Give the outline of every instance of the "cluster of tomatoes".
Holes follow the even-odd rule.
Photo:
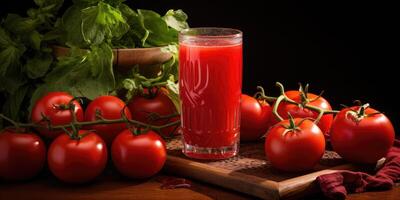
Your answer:
[[[174,105],[162,91],[157,91],[150,94],[138,95],[131,99],[127,106],[121,99],[114,96],[101,96],[90,102],[84,110],[81,104],[69,94],[64,92],[50,92],[37,101],[31,112],[31,121],[36,127],[37,134],[20,127],[4,129],[0,135],[0,179],[13,181],[30,179],[39,173],[47,163],[49,169],[59,180],[69,183],[81,183],[91,181],[102,173],[110,157],[116,169],[123,175],[130,178],[148,178],[161,170],[166,159],[166,148],[164,140],[155,132],[151,130],[141,130],[126,123],[111,123],[89,124],[97,120],[118,120],[123,116],[128,120],[134,120],[153,125],[162,125],[178,119],[173,118],[153,120],[149,117],[152,112],[161,115],[171,115],[177,112]],[[53,129],[49,127],[72,124],[74,122],[85,123],[79,130],[72,126],[62,129]],[[167,127],[160,130],[160,134],[169,134],[177,127]],[[49,142],[48,149],[42,139]]]
[[[333,111],[328,101],[319,95],[309,93],[301,88],[299,91],[283,91],[283,97],[292,101],[283,101],[275,106],[276,99],[263,98],[263,95],[256,97],[251,97],[247,95],[242,95],[241,110],[241,141],[257,141],[264,135],[266,136],[265,143],[265,153],[272,166],[280,170],[287,171],[300,171],[311,170],[319,161],[325,152],[326,142],[330,141],[333,149],[342,157],[349,162],[367,164],[373,164],[386,155],[390,148],[393,144],[395,136],[395,131],[389,119],[383,114],[372,108],[367,104],[348,107],[341,110],[334,116],[333,112],[320,116],[318,110],[325,111]],[[279,121],[277,115],[285,120]],[[318,123],[314,122],[318,117]],[[275,107],[275,114],[273,111]]]
[[[42,170],[47,161],[48,167],[55,177],[67,183],[81,183],[91,181],[102,173],[110,157],[116,169],[125,176],[131,178],[146,178],[152,176],[161,170],[166,159],[166,146],[159,134],[168,135],[176,131],[176,127],[166,127],[161,129],[158,134],[151,130],[142,131],[136,127],[132,127],[127,123],[107,123],[107,120],[116,120],[120,119],[133,120],[156,126],[164,125],[178,120],[178,116],[152,120],[151,113],[166,116],[176,113],[174,105],[163,91],[144,91],[143,95],[134,96],[127,105],[120,99],[114,96],[101,96],[90,102],[84,111],[81,103],[65,92],[50,92],[37,101],[31,112],[31,121],[36,127],[37,134],[18,127],[3,130],[0,136],[0,179],[11,180],[24,180],[34,177]],[[258,141],[265,134],[265,153],[274,168],[286,171],[299,171],[310,170],[319,162],[325,151],[326,141],[330,141],[334,151],[350,162],[371,164],[385,156],[394,141],[395,133],[390,120],[383,114],[371,108],[367,104],[344,108],[334,116],[331,106],[327,100],[306,90],[282,92],[281,100],[268,98],[263,94],[255,98],[243,94],[241,98],[241,142]],[[79,130],[73,125],[63,129],[54,129],[50,127],[77,123],[82,125]],[[47,149],[42,137],[50,141]],[[101,119],[105,123],[90,123]]]

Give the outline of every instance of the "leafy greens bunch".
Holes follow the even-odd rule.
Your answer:
[[[50,91],[66,91],[75,96],[82,96],[93,99],[100,95],[117,94],[118,90],[125,90],[124,95],[129,98],[144,87],[160,86],[164,85],[171,86],[171,92],[176,92],[177,71],[177,44],[179,31],[188,27],[186,14],[181,10],[169,10],[163,17],[152,10],[132,9],[121,0],[72,0],[73,4],[62,14],[58,13],[64,2],[63,0],[34,0],[36,7],[28,10],[26,17],[15,14],[8,14],[0,23],[0,96],[3,100],[2,113],[17,121],[26,121],[30,108],[39,97]],[[123,74],[113,69],[113,48],[145,48],[147,47],[161,47],[172,54],[172,58],[161,66],[161,73],[156,77],[149,78],[140,74],[136,65],[130,72]],[[70,48],[68,55],[54,59],[52,45],[61,45]]]

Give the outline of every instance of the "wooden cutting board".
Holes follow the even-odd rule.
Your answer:
[[[169,173],[198,180],[227,188],[265,199],[283,199],[302,196],[310,193],[316,190],[316,186],[313,182],[317,176],[333,172],[344,169],[355,169],[355,166],[345,163],[334,151],[326,151],[319,164],[311,171],[300,173],[287,173],[275,170],[266,159],[264,151],[263,143],[253,143],[241,144],[239,155],[229,159],[214,161],[208,161],[196,160],[188,158],[181,153],[182,145],[179,138],[175,138],[167,141],[168,157],[164,169]]]

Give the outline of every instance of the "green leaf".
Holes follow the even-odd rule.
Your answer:
[[[36,28],[40,23],[37,19],[27,18],[22,17],[16,14],[8,14],[5,20],[4,21],[4,27],[12,33],[17,34],[22,34],[29,33],[36,29]]]
[[[88,60],[87,64],[90,69],[91,76],[84,81],[80,81],[77,85],[77,89],[78,89],[82,92],[84,96],[88,97],[89,99],[93,99],[101,95],[106,95],[115,88],[115,80],[113,70],[113,54],[112,50],[110,46],[105,44],[98,46],[92,47],[91,52],[88,56]]]
[[[60,80],[65,76],[66,76],[74,70],[81,70],[78,68],[84,64],[87,60],[88,51],[82,51],[78,48],[74,47],[69,50],[70,55],[63,57],[61,57],[57,58],[60,60],[56,63],[56,65],[50,73],[45,77],[44,81],[47,83],[54,83]],[[72,80],[73,83],[76,80]]]
[[[16,92],[19,87],[27,82],[28,81],[24,78],[20,76],[16,76],[18,77],[14,78],[0,77],[0,83],[3,88],[7,93],[8,94],[12,94]]]
[[[93,6],[86,8],[82,10],[82,34],[85,41],[90,44],[99,44],[106,40],[110,40],[113,38],[119,38],[123,35],[128,31],[129,27],[119,10],[103,2],[99,2],[98,6]]]
[[[173,28],[178,31],[180,31],[184,29],[189,28],[188,24],[186,21],[188,17],[187,17],[186,13],[185,13],[181,10],[180,9],[175,11],[171,9],[170,11],[169,9],[163,18],[166,22],[168,26]]]
[[[40,20],[35,19],[31,18],[24,18],[18,15],[14,14],[9,14],[5,20],[4,23],[5,28],[10,31],[10,33],[14,34],[16,38],[20,39],[26,46],[29,46],[36,50],[40,50],[41,40],[42,36],[41,35],[37,30],[35,30],[40,24]]]
[[[130,48],[141,47],[141,42],[133,32],[131,28],[122,38],[118,39],[116,39],[112,40],[112,44],[113,48]]]
[[[95,5],[99,3],[99,2],[103,0],[72,0],[74,4],[79,4],[87,6]]]
[[[28,77],[32,79],[36,79],[44,76],[49,69],[52,62],[53,62],[53,57],[50,55],[52,54],[37,54],[39,55],[34,55],[36,56],[32,58],[27,60],[27,62],[25,66],[25,70]]]
[[[146,41],[147,44],[142,45],[145,47],[158,46],[163,46],[167,45],[172,42],[178,42],[178,31],[172,28],[169,28],[166,22],[160,15],[153,11],[149,10],[145,10],[139,9],[138,12],[139,18],[142,18],[144,25],[146,30],[148,30],[149,34]]]
[[[175,106],[176,109],[178,113],[181,113],[179,93],[179,86],[177,81],[175,84],[175,81],[173,77],[171,77],[171,79],[167,81],[166,87],[168,91],[167,95],[171,100]]]
[[[168,77],[171,81],[178,81],[178,77],[179,71],[178,72],[179,66],[179,61],[178,56],[179,58],[178,52],[179,54],[178,46],[179,45],[175,43],[161,48],[161,51],[170,53],[172,56],[172,58],[170,60],[163,64],[162,69],[163,70],[161,76],[164,77],[163,80],[166,80]],[[172,78],[174,79],[172,80],[171,78]]]
[[[169,45],[161,48],[161,51],[164,52],[169,53],[176,57],[177,59],[178,57],[179,50],[178,48],[178,44],[174,43],[173,43]]]
[[[120,4],[118,7],[118,8],[120,11],[122,15],[125,19],[127,23],[131,25],[135,19],[135,18],[139,17],[138,16],[137,12],[136,12],[127,5],[125,4]],[[134,26],[133,28],[135,28]]]
[[[0,26],[0,48],[4,48],[12,44],[13,44],[13,42],[8,33]]]
[[[29,35],[29,43],[32,48],[36,50],[40,50],[42,38],[42,36],[39,32],[35,30],[36,31],[32,31]]]
[[[35,4],[38,5],[38,6],[44,8],[42,7],[55,6],[60,6],[62,5],[64,1],[62,0],[34,0]]]
[[[161,70],[162,68],[162,72],[160,76],[159,76],[157,81],[164,82],[165,82],[170,79],[171,74],[175,78],[177,74],[178,64],[177,66],[178,62],[177,57],[173,56],[172,57],[169,61],[168,61],[162,65]]]
[[[147,88],[157,86],[162,86],[166,85],[168,80],[176,80],[174,72],[176,72],[177,64],[177,60],[175,56],[172,57],[172,58],[163,64],[162,63],[161,70],[161,74],[158,76],[154,78],[148,78],[144,76],[141,75],[138,71],[139,70],[132,70],[132,76],[127,79],[132,79],[132,81],[127,81],[126,78],[122,84],[123,88],[124,88],[131,92],[136,92],[134,90],[139,89],[145,87]],[[131,86],[127,85],[131,82],[134,81],[135,84],[131,84]],[[134,91],[130,91],[131,89]]]
[[[131,29],[119,40],[113,41],[113,44],[118,47],[134,46],[132,44],[136,44],[135,46],[143,47],[164,46],[169,44],[178,42],[178,32],[183,29],[188,27],[187,21],[187,15],[181,10],[169,10],[166,15],[162,17],[157,13],[153,11],[140,9],[136,12],[123,3],[118,7],[121,12],[123,16],[131,27]]]
[[[114,48],[129,48],[142,47],[148,35],[148,31],[144,28],[144,24],[140,20],[138,14],[128,6],[125,4],[119,4],[118,8],[129,26],[131,27],[126,34],[124,34],[121,38],[113,39],[112,43]]]
[[[20,62],[12,67],[10,67],[7,71],[5,76],[1,76],[0,74],[0,85],[6,90],[8,94],[14,94],[16,90],[27,82],[27,80],[22,72]]]
[[[60,29],[55,29],[53,30],[48,32],[43,35],[42,40],[45,41],[58,40],[62,38],[64,34]]]
[[[3,49],[0,49],[0,76],[5,76],[7,72],[11,68],[16,67],[16,65],[19,65],[21,56],[25,52],[25,48],[22,46],[15,46],[12,44],[9,45],[9,46]]]
[[[110,46],[106,44],[104,44],[97,46],[92,46],[91,50],[82,55],[74,55],[67,57],[61,58],[53,70],[46,76],[45,80],[46,84],[38,88],[39,92],[43,93],[47,91],[67,91],[76,96],[84,96],[90,99],[93,99],[101,95],[106,95],[115,88],[115,82],[112,65],[113,54]]]
[[[60,28],[61,30],[58,32],[64,32],[59,42],[62,44],[66,44],[67,43],[73,46],[81,47],[82,48],[86,48],[89,46],[87,42],[83,39],[82,30],[81,32],[82,21],[81,10],[85,7],[81,5],[73,5],[66,10],[61,19]]]
[[[130,79],[124,79],[122,83],[124,88],[130,91],[138,89],[138,87],[134,80]]]
[[[18,120],[19,118],[22,103],[29,89],[29,86],[22,86],[16,90],[15,93],[11,94],[7,99],[3,106],[3,113],[7,116],[8,116],[14,120]]]
[[[13,14],[9,14],[5,20],[4,24],[5,28],[11,32],[12,34],[17,35],[14,37],[21,39],[25,44],[30,46],[35,49],[38,50],[40,49],[41,39],[41,34],[36,30],[35,30],[38,25],[38,21],[30,18],[23,18],[18,15]],[[9,46],[10,45],[15,45],[15,41],[8,41],[11,39],[7,39],[3,41],[0,41],[0,44],[2,47],[1,43],[7,42]],[[1,34],[1,38],[8,37],[4,35],[4,29]]]
[[[110,5],[114,7],[117,7],[121,5],[121,3],[125,2],[127,0],[105,0],[103,1]]]
[[[61,7],[62,6],[64,1],[62,0],[35,0],[35,3],[40,7],[36,8],[32,8],[28,9],[27,14],[29,17],[29,19],[33,20],[36,22],[36,26],[38,26],[37,30],[40,31],[52,29],[53,27],[55,16],[56,16],[58,11]]]
[[[137,15],[131,15],[131,27],[133,27],[129,32],[131,36],[136,36],[137,39],[135,39],[140,41],[140,47],[142,47],[149,46],[145,44],[150,33],[149,30],[147,30],[144,24],[144,19],[143,15],[138,15],[140,14],[134,13]]]
[[[46,1],[47,0],[34,0],[35,4],[39,6],[39,7],[44,5]]]
[[[106,55],[105,51],[108,51],[108,48],[107,50],[94,46],[96,47],[92,47],[92,50],[88,57],[87,57],[90,68],[91,76],[96,77],[100,76],[105,72],[102,70],[108,70],[102,66],[109,66],[110,64],[110,60],[108,59],[103,59],[102,56]],[[110,72],[112,73],[112,67]],[[111,64],[112,62],[112,57],[111,59]],[[112,51],[111,49],[111,53],[112,55]]]

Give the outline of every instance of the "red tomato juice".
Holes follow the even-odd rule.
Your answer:
[[[190,157],[210,159],[214,159],[231,157],[233,155],[224,155],[224,151],[216,153],[211,149],[228,148],[234,145],[238,145],[239,140],[240,122],[240,101],[242,81],[242,43],[234,44],[228,41],[218,40],[219,41],[205,42],[180,42],[179,59],[180,64],[179,71],[179,84],[182,113],[181,117],[182,121],[183,141],[186,146],[202,149],[208,148],[209,154],[201,152],[198,155],[195,150],[184,149],[184,153]],[[235,155],[238,152],[226,152]]]

